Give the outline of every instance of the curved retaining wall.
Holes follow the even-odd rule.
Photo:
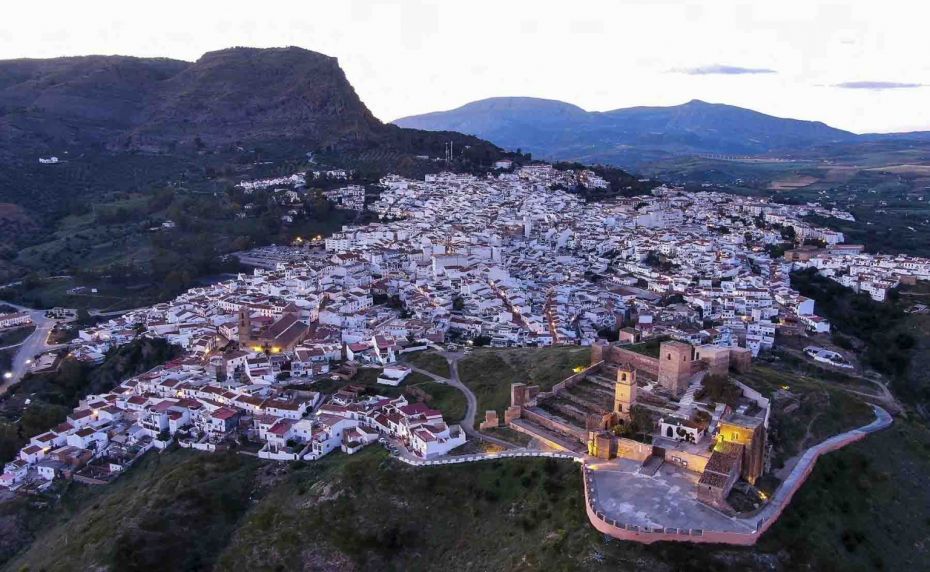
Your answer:
[[[742,520],[746,524],[755,528],[754,532],[717,531],[696,529],[651,528],[625,524],[611,519],[597,509],[590,472],[586,465],[582,466],[586,512],[592,525],[599,531],[621,540],[629,540],[648,544],[657,541],[695,542],[746,545],[753,545],[780,516],[795,494],[811,473],[820,456],[839,449],[862,439],[869,434],[891,426],[892,418],[884,409],[873,405],[877,420],[867,425],[830,438],[806,451],[788,476],[779,487],[768,504],[754,518]]]

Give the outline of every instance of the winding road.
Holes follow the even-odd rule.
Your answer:
[[[13,307],[20,311],[28,312],[36,327],[35,331],[18,346],[18,350],[12,360],[11,378],[4,376],[0,385],[0,394],[5,393],[10,386],[20,381],[27,372],[32,359],[38,354],[49,350],[67,347],[67,344],[48,345],[47,341],[49,335],[57,320],[45,317],[46,310],[38,310],[21,306],[4,301],[3,304]]]
[[[412,370],[427,376],[439,383],[449,385],[457,389],[464,394],[467,404],[466,414],[459,423],[467,435],[508,449],[518,448],[515,444],[483,433],[475,429],[475,420],[477,412],[477,396],[460,380],[458,370],[458,362],[464,354],[451,352],[439,352],[448,362],[451,377],[447,378],[426,370],[421,369],[408,362],[407,364]]]

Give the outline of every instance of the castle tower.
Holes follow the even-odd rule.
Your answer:
[[[251,341],[251,319],[249,310],[245,307],[240,307],[238,315],[238,329],[239,343],[240,347],[246,347],[250,345]]]
[[[618,368],[617,375],[617,379],[615,383],[614,412],[622,419],[626,421],[630,421],[632,407],[636,402],[637,385],[636,384],[636,372],[632,367],[625,365]]]
[[[513,383],[511,386],[511,406],[523,406],[527,400],[527,386],[523,383]]]
[[[609,344],[602,340],[596,340],[591,346],[591,354],[590,365],[594,365],[606,359],[609,348]]]
[[[659,384],[669,390],[673,395],[678,396],[683,392],[692,374],[693,350],[691,344],[675,341],[668,341],[660,343],[660,351],[658,373],[658,380]]]

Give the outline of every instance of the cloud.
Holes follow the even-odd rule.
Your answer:
[[[853,81],[834,84],[833,87],[849,89],[883,90],[888,89],[904,89],[924,87],[928,84],[903,82],[871,81]]]
[[[677,73],[683,73],[691,75],[712,75],[716,74],[725,75],[766,74],[778,73],[775,70],[767,68],[754,68],[716,64],[691,68],[681,68],[670,71]]]

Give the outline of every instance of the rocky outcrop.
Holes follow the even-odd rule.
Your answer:
[[[32,60],[12,60],[0,62],[0,149],[90,146],[117,149],[157,151],[184,145],[203,147],[276,140],[298,141],[310,148],[345,145],[363,145],[379,138],[387,129],[362,103],[334,58],[294,47],[275,49],[234,48],[207,53],[195,62],[115,56],[96,56]]]

